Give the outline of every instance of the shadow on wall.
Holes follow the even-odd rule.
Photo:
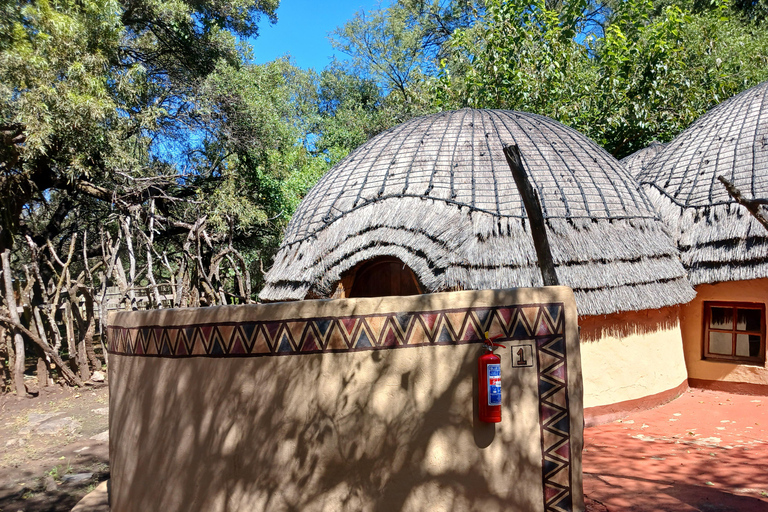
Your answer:
[[[605,315],[583,316],[579,317],[580,335],[581,342],[596,342],[606,337],[624,338],[634,335],[644,335],[677,328],[679,324],[679,305],[652,310],[632,311]]]
[[[123,443],[111,461],[117,503],[127,504],[114,512],[132,511],[339,510],[395,511],[400,510],[508,510],[512,503],[516,509],[541,510],[541,473],[529,470],[541,466],[537,420],[529,432],[511,432],[510,422],[495,425],[478,423],[476,409],[476,368],[479,344],[381,351],[254,358],[189,358],[179,359],[112,356],[112,382],[128,374],[131,381],[111,392],[111,418],[112,443]],[[524,450],[509,450],[508,443],[521,434],[532,440]],[[500,475],[488,472],[490,466],[504,468]],[[519,492],[520,488],[538,489],[534,492]],[[158,482],[157,474],[168,476]]]

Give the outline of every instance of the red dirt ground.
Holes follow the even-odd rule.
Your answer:
[[[627,418],[605,425],[588,428],[584,432],[585,445],[583,455],[584,489],[588,512],[644,512],[648,511],[681,512],[768,511],[768,397],[737,395],[720,392],[691,389],[675,400],[655,409],[630,414]]]

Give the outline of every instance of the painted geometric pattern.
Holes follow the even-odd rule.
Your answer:
[[[114,354],[156,357],[185,357],[206,356],[243,357],[289,355],[330,352],[387,349],[432,345],[476,343],[482,340],[486,330],[491,337],[500,335],[502,340],[528,339],[562,334],[564,329],[563,306],[558,304],[525,305],[454,309],[420,312],[388,313],[328,318],[288,319],[232,323],[218,323],[181,326],[145,326],[134,328],[115,326],[109,328],[109,351]]]
[[[540,423],[542,451],[542,469],[545,510],[549,512],[568,512],[572,511],[570,448],[570,418],[568,404],[566,350],[565,339],[562,335],[537,337],[538,378]]]
[[[535,340],[537,349],[540,426],[541,431],[543,495],[546,512],[564,512],[572,510],[570,444],[564,313],[563,303],[553,303],[379,314],[338,317],[187,325],[183,326],[144,326],[136,328],[113,326],[108,329],[109,353],[134,356],[179,358],[188,357],[255,357],[369,350],[395,349],[420,346],[479,343],[487,330],[491,337],[500,336],[498,341]]]

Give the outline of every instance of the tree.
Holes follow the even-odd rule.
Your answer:
[[[8,206],[0,230],[0,249],[11,247],[19,226],[21,208],[44,190],[59,189],[111,202],[116,191],[122,205],[139,200],[134,191],[121,190],[120,175],[168,175],[173,171],[174,150],[161,152],[161,146],[186,136],[199,85],[223,62],[237,66],[244,58],[236,38],[256,35],[258,18],[263,14],[274,20],[275,0],[244,0],[237,2],[216,2],[169,3],[150,0],[120,3],[107,0],[50,3],[46,0],[13,3],[3,0],[6,27],[1,44],[0,71],[3,77],[0,93],[2,101],[0,126],[3,136],[0,195]]]
[[[317,109],[317,118],[313,131],[316,135],[314,150],[328,160],[329,165],[334,165],[350,152],[378,133],[406,120],[409,116],[398,94],[387,95],[373,79],[359,76],[347,65],[338,61],[334,61],[320,73]]]
[[[554,6],[545,1],[534,2],[489,0],[481,23],[454,33],[451,40],[456,54],[447,60],[433,86],[435,100],[445,109],[465,105],[523,110],[550,116],[587,134],[619,158],[646,146],[653,140],[668,141],[712,106],[768,77],[768,39],[764,27],[720,1],[703,8],[688,2],[653,2],[649,0],[596,4],[587,0],[563,1]]]
[[[460,27],[469,26],[477,19],[478,6],[476,2],[465,0],[399,0],[387,8],[359,12],[343,26],[335,30],[331,40],[334,47],[350,56],[355,75],[372,80],[387,93],[394,91],[407,108],[413,104],[413,110],[418,113],[424,110],[419,86],[425,78],[434,75],[437,62],[447,54],[447,44],[453,32]]]
[[[0,194],[0,253],[3,257],[3,298],[0,302],[0,321],[14,333],[16,392],[23,393],[24,341],[33,342],[71,384],[81,383],[97,361],[88,361],[95,315],[105,307],[107,287],[118,286],[126,307],[136,307],[146,291],[153,306],[222,303],[251,300],[250,273],[274,245],[298,198],[328,163],[310,154],[301,122],[311,102],[315,79],[283,61],[264,66],[250,66],[248,48],[240,41],[257,33],[257,21],[264,15],[273,22],[277,0],[249,0],[164,3],[159,1],[2,1],[0,46]],[[73,344],[61,343],[60,327],[67,325],[65,338]],[[69,361],[57,359],[60,351],[69,352]],[[169,286],[173,293],[160,293],[161,286]]]

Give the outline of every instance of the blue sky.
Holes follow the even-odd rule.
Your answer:
[[[320,71],[330,62],[334,53],[338,59],[344,59],[344,54],[334,51],[328,39],[328,34],[351,18],[357,11],[374,9],[387,3],[376,0],[281,0],[277,13],[278,21],[274,26],[263,20],[259,25],[260,33],[258,38],[250,41],[254,49],[255,63],[262,63],[271,61],[288,53],[300,68],[313,68]]]

